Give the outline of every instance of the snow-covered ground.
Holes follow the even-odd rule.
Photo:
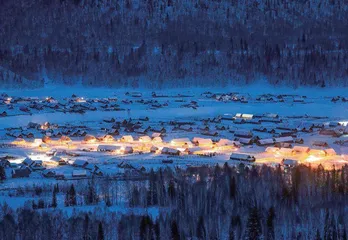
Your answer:
[[[254,155],[256,159],[256,164],[279,164],[284,159],[293,159],[306,164],[322,164],[326,167],[339,166],[348,163],[348,129],[346,125],[348,121],[348,106],[346,89],[304,89],[274,88],[259,85],[248,87],[234,87],[222,89],[178,89],[156,92],[156,98],[150,90],[141,91],[108,89],[68,88],[54,87],[28,91],[7,91],[2,96],[1,112],[6,110],[6,116],[0,117],[0,129],[1,157],[20,167],[27,156],[33,160],[42,160],[45,168],[51,170],[61,177],[57,178],[45,178],[42,170],[36,170],[31,173],[29,178],[19,179],[11,178],[12,167],[6,169],[8,179],[1,184],[0,190],[14,189],[25,184],[51,184],[63,178],[73,180],[72,173],[77,170],[86,170],[86,176],[78,178],[89,178],[95,173],[93,169],[73,165],[75,160],[84,160],[96,165],[101,173],[97,176],[102,178],[108,175],[118,178],[129,177],[141,178],[141,172],[147,172],[152,168],[157,169],[164,166],[185,168],[195,166],[223,164],[227,161],[233,164],[229,159],[232,152]],[[260,139],[274,139],[290,133],[283,127],[298,128],[291,134],[293,141],[292,146],[307,146],[311,149],[320,150],[334,149],[334,152],[315,151],[298,154],[281,148],[275,151],[266,150],[267,146],[259,146],[256,142]],[[119,132],[114,141],[105,143],[99,140],[88,143],[84,142],[84,135],[71,135],[76,131],[95,136],[104,135],[115,129]],[[172,139],[187,138],[192,141],[194,137],[210,139],[215,143],[197,147],[192,143],[180,146],[173,144]],[[134,152],[129,154],[103,152],[97,151],[98,145],[107,145],[133,148]],[[163,142],[139,141],[140,136],[152,136],[154,129],[164,128],[166,132],[162,137]],[[58,165],[46,153],[56,149],[62,158],[68,161],[68,165]],[[242,143],[239,147],[231,146],[223,148],[216,144],[221,138]],[[172,156],[160,153],[163,146],[181,150],[180,156]],[[231,119],[238,113],[253,114],[253,119],[260,122],[252,124],[248,118]],[[252,140],[252,144],[243,144],[243,140],[236,132],[240,131],[251,132],[252,136],[242,138]],[[52,140],[43,147],[32,139],[40,139],[45,135],[50,135]],[[338,137],[320,134],[323,129],[340,133]],[[60,135],[68,135],[71,139],[68,145],[59,141]],[[133,135],[134,141],[119,141],[125,135]],[[27,125],[34,122],[40,124],[40,128],[32,128]],[[322,147],[315,145],[316,141],[326,142],[327,146]],[[49,128],[42,127],[45,122],[52,123]],[[149,152],[152,146],[159,148],[156,152]],[[208,154],[214,152],[213,156],[202,156],[197,154]],[[262,127],[266,129],[262,132],[254,130]],[[18,137],[22,137],[24,141],[14,141]],[[39,109],[32,107],[38,105],[43,108]],[[184,152],[191,149],[193,154]],[[56,104],[57,108],[51,108],[52,104]],[[319,124],[325,127],[312,127]],[[139,129],[147,131],[140,134]],[[31,139],[25,134],[32,134]],[[81,110],[80,106],[88,107]],[[72,112],[72,108],[79,111]],[[64,133],[69,128],[69,133]],[[9,200],[4,197],[3,201]]]

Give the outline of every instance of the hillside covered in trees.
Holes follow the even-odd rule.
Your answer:
[[[121,195],[120,181],[110,178],[95,179],[82,182],[61,182],[57,184],[27,185],[10,192],[13,197],[31,196],[35,198],[16,210],[12,209],[5,203],[0,206],[0,239],[41,239],[96,239],[100,240],[107,239],[195,239],[199,240],[214,239],[246,239],[255,240],[259,239],[276,240],[286,239],[347,240],[348,165],[339,169],[325,170],[320,166],[314,169],[310,167],[301,165],[287,171],[266,166],[254,166],[248,169],[242,164],[237,167],[230,167],[226,164],[221,167],[192,167],[185,170],[165,168],[148,173],[146,182],[126,180],[125,184],[127,191]],[[143,209],[146,211],[136,213],[131,209]],[[126,209],[122,214],[114,210],[121,208]]]
[[[239,0],[47,0],[2,0],[0,4],[0,66],[4,69],[0,73],[0,86],[20,86],[25,78],[25,87],[30,80],[34,86],[43,86],[45,78],[57,83],[72,84],[81,83],[86,86],[146,87],[225,86],[232,83],[248,84],[261,79],[266,79],[273,85],[284,84],[294,86],[307,85],[324,86],[335,85],[346,86],[348,82],[348,6],[345,0],[253,0],[247,1]]]

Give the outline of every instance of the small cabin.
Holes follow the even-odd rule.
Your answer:
[[[265,146],[272,145],[274,144],[274,140],[271,138],[267,139],[261,139],[257,140],[256,144],[260,146]]]
[[[149,117],[145,116],[143,116],[139,118],[139,121],[149,121]]]
[[[251,138],[253,135],[251,131],[243,130],[237,130],[234,132],[234,136],[244,138]]]
[[[335,156],[336,155],[336,151],[332,148],[328,148],[330,149],[326,149],[324,150],[326,154],[326,156]]]
[[[180,151],[176,149],[172,148],[164,147],[163,149],[162,147],[161,154],[174,155],[180,156],[178,155],[180,155]]]
[[[251,162],[255,162],[256,159],[255,158],[253,155],[244,154],[236,153],[232,153],[230,157],[230,160],[240,161]]]
[[[118,129],[113,129],[115,128],[108,130],[107,134],[108,133],[107,135],[112,136],[118,136],[119,134],[119,133]]]
[[[126,136],[121,136],[123,137],[119,140],[122,142],[133,142],[134,140],[132,136],[130,135],[124,135]]]
[[[239,138],[238,141],[243,145],[252,145],[253,143],[253,139],[251,138]]]
[[[113,142],[115,140],[113,136],[108,134],[105,135],[99,138],[100,141],[105,142]]]
[[[260,120],[260,122],[264,122],[275,123],[281,123],[282,121],[282,119],[276,118],[262,117]]]
[[[267,128],[262,126],[255,128],[253,128],[253,131],[262,132],[267,132]]]
[[[183,151],[186,152],[188,154],[194,154],[201,151],[202,149],[199,147],[194,147],[192,148],[187,148]]]
[[[200,133],[203,135],[210,136],[214,136],[215,137],[219,135],[219,133],[215,131],[204,131]]]
[[[267,147],[265,150],[265,152],[274,154],[275,153],[279,151],[279,148],[277,147]]]
[[[96,137],[95,137],[92,135],[87,134],[84,138],[83,141],[86,143],[95,143],[97,141]]]
[[[127,146],[122,149],[121,147],[121,151],[124,153],[122,154],[130,154],[134,152],[133,147],[129,146]]]
[[[104,118],[103,121],[107,123],[111,123],[115,122],[115,119],[113,118]]]
[[[304,98],[300,96],[296,96],[298,97],[294,97],[293,100],[294,103],[303,103],[304,102]]]
[[[163,142],[162,138],[160,137],[154,137],[152,140],[153,143],[159,143]]]
[[[192,144],[191,143],[191,142],[189,138],[180,138],[176,139],[173,139],[171,142],[171,144],[175,146],[184,147]]]
[[[261,123],[260,119],[246,119],[246,123],[251,124],[261,124]]]
[[[136,133],[145,135],[145,133],[146,135],[149,130],[149,129],[144,128],[140,128],[134,131],[136,132]]]
[[[314,146],[321,147],[328,147],[329,145],[327,142],[323,141],[315,141],[311,144]]]
[[[320,136],[321,135],[325,135],[335,137],[339,137],[343,135],[343,132],[341,131],[336,130],[338,129],[323,129],[319,131]]]
[[[216,125],[215,128],[217,130],[222,131],[226,130],[226,127],[223,125]],[[208,126],[207,126],[203,129],[201,130],[208,131],[210,130]]]
[[[293,150],[290,148],[280,148],[278,151],[279,154],[284,155],[293,155]]]
[[[72,177],[77,178],[83,177],[87,177],[87,171],[85,170],[73,170],[72,175]]]
[[[188,132],[192,132],[193,130],[193,128],[189,125],[182,125],[177,129],[182,130]]]
[[[60,157],[56,156],[55,156],[51,158],[51,161],[54,161],[58,163],[58,165],[66,165],[67,163],[68,162],[64,159]]]
[[[153,145],[150,149],[151,154],[152,153],[156,153],[158,151],[158,147],[154,146]]]
[[[120,150],[121,148],[121,146],[109,145],[98,145],[97,150],[99,152],[116,152]]]
[[[50,137],[46,135],[45,134],[42,138],[42,142],[46,143],[50,143],[52,141]]]
[[[43,171],[42,174],[44,177],[49,178],[54,178],[56,175],[55,171],[48,169],[47,169]]]
[[[0,117],[6,117],[7,116],[7,112],[5,111],[4,111],[0,113]]]
[[[281,163],[283,166],[289,168],[294,167],[298,165],[298,161],[297,160],[289,159],[283,159]]]
[[[211,146],[213,145],[213,141],[212,140],[207,138],[203,138],[195,137],[195,139],[194,137],[192,141],[195,145],[200,146]]]
[[[146,143],[150,143],[151,142],[151,138],[148,136],[143,136],[139,137],[139,142]]]
[[[310,155],[319,156],[326,156],[326,154],[325,150],[317,149],[311,149],[309,152]]]
[[[158,137],[162,137],[163,135],[163,134],[159,132],[155,132],[153,133],[152,133],[151,137],[154,138]]]
[[[31,172],[31,170],[27,167],[23,167],[25,168],[13,169],[12,172],[12,178],[26,178],[30,176]]]
[[[329,127],[335,127],[340,126],[340,123],[335,121],[331,121],[333,122],[329,122]]]
[[[310,148],[308,147],[298,146],[294,146],[292,149],[294,153],[301,154],[308,154],[310,150]]]
[[[274,144],[275,147],[284,148],[292,148],[292,144],[287,142],[279,142]]]
[[[61,136],[59,140],[61,143],[67,143],[65,144],[72,142],[72,140],[67,136]]]
[[[156,133],[163,133],[161,134],[166,133],[166,129],[163,127],[161,128],[151,128],[152,131]]]
[[[79,160],[75,160],[72,165],[76,167],[80,167],[83,168],[87,166],[89,164],[88,161],[84,160],[77,159]]]
[[[294,141],[293,137],[289,136],[285,137],[282,137],[274,138],[274,142],[277,143],[293,143]]]
[[[24,145],[26,143],[25,139],[21,138],[19,138],[15,139],[12,143],[18,145]]]
[[[236,124],[243,124],[247,121],[245,119],[241,118],[238,118],[234,119],[233,123]]]
[[[269,113],[262,115],[267,118],[279,118],[279,115],[274,113]]]
[[[224,146],[235,145],[235,141],[234,141],[227,139],[221,139],[214,145],[220,147],[220,146]]]

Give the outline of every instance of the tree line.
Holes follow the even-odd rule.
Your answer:
[[[37,86],[42,86],[46,77],[55,83],[70,84],[80,83],[86,86],[143,87],[159,88],[164,87],[210,86],[214,85],[225,86],[233,83],[248,84],[264,78],[273,85],[285,84],[296,87],[306,85],[323,87],[333,85],[346,86],[348,69],[347,59],[348,21],[347,6],[344,0],[307,0],[303,1],[267,0],[237,1],[219,0],[181,0],[177,1],[167,0],[49,0],[19,1],[3,0],[0,6],[0,65],[9,71],[0,73],[0,83],[7,86],[22,84],[26,78]],[[8,72],[14,73],[10,78]]]
[[[86,181],[82,184],[74,182],[32,187],[35,192],[30,192],[30,188],[20,190],[15,196],[42,196],[47,190],[47,198],[36,197],[18,209],[12,209],[6,204],[2,204],[0,209],[0,239],[82,239],[144,239],[313,239],[334,240],[347,239],[347,220],[346,208],[348,197],[348,164],[339,169],[324,170],[321,165],[317,168],[301,165],[291,169],[274,168],[266,166],[247,167],[242,164],[236,167],[226,165],[211,167],[206,166],[172,170],[168,168],[150,172],[146,181],[126,181],[122,192],[113,179],[95,179]],[[114,200],[120,193],[124,197]],[[114,187],[118,188],[116,195]]]

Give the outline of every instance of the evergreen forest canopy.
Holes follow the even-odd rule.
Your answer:
[[[134,181],[128,180],[124,183],[127,190],[123,196],[119,181],[112,178],[98,178],[91,180],[76,182],[26,186],[12,191],[13,196],[19,197],[32,196],[33,200],[26,203],[24,207],[13,210],[5,204],[0,205],[0,239],[21,239],[25,240],[48,239],[62,240],[87,239],[147,239],[179,239],[215,240],[219,239],[274,240],[297,239],[346,240],[348,215],[346,209],[348,197],[348,165],[338,169],[325,170],[320,166],[316,168],[300,165],[288,171],[266,166],[257,166],[247,168],[242,164],[237,167],[230,167],[226,164],[222,167],[199,167],[173,171],[169,168],[152,171],[147,175],[147,181]],[[126,209],[118,212],[117,209]]]
[[[345,87],[348,83],[348,6],[344,0],[253,0],[249,1],[239,0],[63,0],[2,0],[0,10],[0,86],[21,87],[42,86],[46,77],[55,83],[73,84],[80,83],[86,86],[144,87],[225,86],[232,83],[247,84],[263,79],[274,85],[284,84],[297,87],[301,85],[320,86],[339,85]]]

